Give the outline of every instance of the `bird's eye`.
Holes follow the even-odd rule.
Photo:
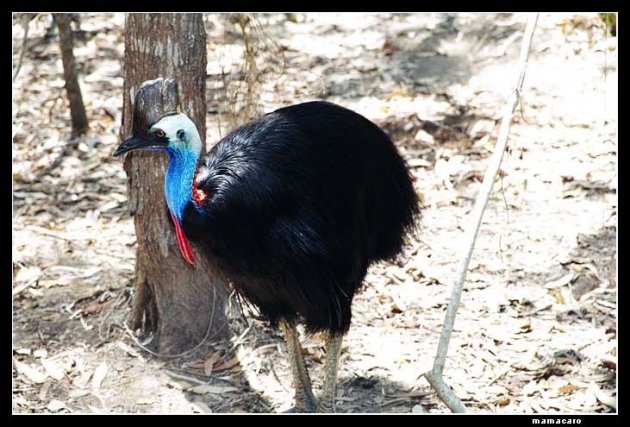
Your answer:
[[[159,138],[164,138],[165,136],[165,132],[163,130],[159,129],[155,132],[155,135]]]

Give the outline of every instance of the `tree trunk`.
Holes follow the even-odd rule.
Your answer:
[[[197,263],[194,267],[187,264],[179,252],[173,226],[167,213],[163,189],[167,158],[165,154],[153,152],[134,152],[127,155],[124,166],[129,179],[130,210],[134,218],[138,246],[136,267],[137,281],[131,322],[134,329],[141,329],[145,336],[153,334],[152,344],[158,352],[166,354],[180,353],[195,346],[206,338],[215,338],[227,336],[225,309],[226,295],[225,287],[202,255],[196,254]],[[181,108],[197,125],[201,138],[205,142],[206,37],[201,14],[128,14],[125,23],[125,74],[121,138],[129,137],[132,129],[132,98],[143,82],[161,77],[175,80]],[[177,101],[168,89],[162,93],[161,110],[170,110]],[[156,121],[154,112],[136,120],[136,126],[147,126]],[[141,124],[147,120],[153,122]]]
[[[54,13],[53,17],[58,26],[63,67],[64,71],[65,86],[70,106],[72,129],[72,137],[85,133],[89,128],[85,108],[82,97],[80,86],[78,82],[77,71],[73,51],[73,38],[70,26],[71,19],[69,15],[64,13]]]

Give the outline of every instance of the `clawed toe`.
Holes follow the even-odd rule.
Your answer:
[[[298,406],[294,406],[290,408],[287,410],[283,411],[283,413],[315,413],[319,412],[318,409],[318,405],[314,402],[310,402],[303,405]]]

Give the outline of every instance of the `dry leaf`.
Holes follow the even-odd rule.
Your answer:
[[[64,378],[64,372],[62,368],[60,368],[58,364],[51,360],[43,358],[40,361],[44,368],[47,374],[52,378],[58,381]]]
[[[219,371],[231,369],[233,367],[239,364],[239,360],[237,356],[235,354],[235,356],[228,360],[213,367],[214,371]]]
[[[204,369],[205,361],[206,360],[199,360],[194,362],[186,363],[185,362],[184,367],[188,368],[197,369]]]
[[[99,389],[102,382],[106,376],[107,374],[108,368],[106,362],[102,362],[102,363],[98,365],[94,372],[92,380],[92,388],[96,390],[97,389]]]
[[[204,371],[205,375],[210,376],[212,373],[214,364],[218,361],[219,361],[221,356],[220,352],[213,352],[204,363]]]
[[[576,385],[569,383],[559,388],[558,392],[560,395],[571,394],[575,391],[579,389]]]
[[[532,331],[531,320],[530,318],[526,319],[519,325],[519,330],[517,333],[517,334],[524,333],[528,333]]]
[[[197,386],[187,389],[192,393],[201,395],[210,393],[211,394],[220,394],[229,392],[238,391],[238,389],[234,387],[226,386],[216,386],[205,384]]]
[[[567,285],[573,281],[575,274],[572,272],[565,275],[558,279],[552,280],[546,283],[545,286],[546,289],[556,289]]]
[[[52,384],[51,382],[45,382],[42,386],[40,390],[38,395],[38,399],[43,402],[44,401],[45,401],[49,390]]]
[[[404,310],[397,305],[398,304],[394,303],[391,306],[390,311],[391,309],[391,313],[395,314],[399,314],[403,312]]]
[[[39,384],[44,383],[47,377],[47,375],[32,367],[24,363],[14,360],[14,363],[18,372],[23,375],[31,382]]]
[[[617,398],[608,393],[601,390],[597,384],[591,383],[589,387],[589,391],[591,391],[599,402],[606,406],[616,410],[617,408]]]
[[[79,311],[82,316],[87,316],[99,313],[101,310],[114,302],[114,300],[109,299],[101,302],[95,301],[90,303],[85,307],[80,310]]]
[[[42,270],[38,267],[27,267],[20,269],[17,273],[14,278],[14,282],[34,283],[42,274]]]
[[[86,390],[82,389],[72,389],[68,394],[69,397],[74,399],[82,397],[88,395],[90,392]]]
[[[385,397],[397,399],[404,398],[420,398],[425,397],[429,394],[427,392],[419,391],[413,391],[408,393],[392,394],[384,394]]]
[[[91,372],[87,370],[85,370],[77,377],[72,380],[73,385],[74,385],[80,388],[84,388],[87,384],[92,376]]]

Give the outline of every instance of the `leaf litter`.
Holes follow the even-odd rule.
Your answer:
[[[126,178],[119,161],[110,156],[119,139],[124,14],[82,14],[75,49],[92,132],[76,141],[69,141],[69,116],[56,39],[46,36],[50,14],[38,14],[32,22],[22,67],[13,87],[13,305],[13,412],[138,413],[271,412],[287,407],[291,398],[290,373],[280,334],[255,319],[232,321],[233,340],[210,343],[187,359],[167,361],[151,357],[130,340],[123,325],[130,310],[134,276],[135,234],[127,209]],[[606,35],[596,14],[541,14],[525,85],[522,115],[515,120],[508,152],[477,242],[445,370],[446,379],[473,413],[616,412],[617,333],[616,274],[616,39]],[[507,87],[502,83],[514,65],[524,14],[305,14],[258,15],[267,35],[259,36],[260,112],[319,97],[340,103],[365,115],[387,130],[409,165],[416,189],[425,207],[419,236],[411,239],[400,261],[371,268],[353,307],[353,325],[345,341],[339,375],[339,412],[447,412],[421,376],[433,359],[465,225],[494,141]],[[243,82],[244,75],[237,70],[242,47],[238,36],[220,16],[207,13],[209,140],[215,141],[228,130],[231,100],[227,90]],[[304,336],[304,349],[316,392],[320,391],[325,355],[319,339]],[[13,21],[14,56],[22,42],[22,24]],[[273,67],[281,56],[286,63],[283,74]]]

